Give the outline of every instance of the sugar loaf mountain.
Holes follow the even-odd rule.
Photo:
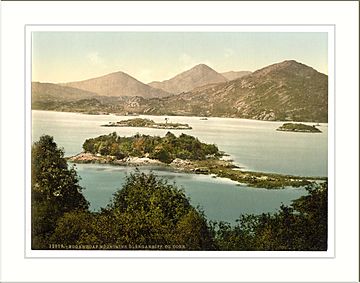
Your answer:
[[[203,116],[212,117],[234,117],[251,119],[266,120],[327,122],[328,112],[328,77],[308,66],[293,60],[289,60],[268,66],[253,72],[244,71],[219,73],[206,65],[200,64],[174,77],[164,81],[145,84],[125,73],[119,72],[83,81],[58,84],[32,82],[32,109],[93,113],[113,113],[121,115],[132,114]]]
[[[200,64],[187,71],[184,72],[168,80],[160,82],[153,82],[148,85],[161,89],[170,93],[177,94],[190,91],[198,87],[211,84],[215,84],[225,82],[227,81],[226,77],[218,73],[214,70],[204,64]]]

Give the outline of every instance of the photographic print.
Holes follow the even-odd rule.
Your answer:
[[[28,104],[31,117],[31,183],[27,190],[30,211],[28,236],[32,250],[154,251],[192,252],[199,251],[227,252],[282,251],[329,251],[328,229],[330,208],[327,201],[334,191],[329,185],[329,129],[331,113],[329,97],[329,40],[327,31],[247,31],[243,28],[237,31],[187,30],[88,30],[32,30],[31,35],[31,74],[28,86],[32,91]]]

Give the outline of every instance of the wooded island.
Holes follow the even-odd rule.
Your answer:
[[[114,132],[108,135],[104,135],[86,140],[83,145],[84,152],[72,157],[68,158],[68,161],[76,163],[91,163],[110,164],[124,166],[134,166],[153,165],[168,166],[175,170],[189,173],[204,174],[212,174],[215,176],[227,178],[253,187],[272,189],[281,189],[288,186],[295,187],[306,186],[318,180],[326,180],[321,177],[305,177],[258,172],[243,171],[230,160],[224,160],[220,158],[226,154],[219,150],[215,144],[208,144],[201,142],[196,138],[190,135],[182,134],[177,137],[169,131],[164,137],[144,135],[137,134],[131,137],[120,137]]]
[[[317,127],[316,129],[315,125],[311,126],[300,123],[286,123],[277,129],[277,131],[283,131],[296,132],[315,133],[321,133],[321,132]]]
[[[161,129],[184,130],[189,129],[193,129],[188,124],[176,123],[168,123],[168,118],[165,118],[166,123],[155,123],[153,120],[141,118],[136,118],[134,119],[124,120],[116,122],[109,122],[109,124],[101,125],[104,127],[143,127]]]

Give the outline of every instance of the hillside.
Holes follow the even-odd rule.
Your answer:
[[[162,97],[167,96],[170,94],[162,90],[156,89],[139,81],[127,74],[123,72],[116,72],[103,76],[82,81],[72,82],[66,83],[62,85],[76,88],[88,91],[94,92],[102,96],[108,96],[115,97],[126,96],[130,97],[139,96],[147,98],[154,97]]]
[[[160,82],[153,82],[149,83],[149,85],[156,88],[161,89],[170,93],[178,94],[184,92],[190,91],[198,87],[210,84],[218,83],[227,81],[227,79],[223,76],[211,68],[204,64],[199,64],[189,70],[183,72],[168,80]]]
[[[168,114],[205,116],[236,117],[263,120],[286,120],[327,122],[328,94],[328,83],[326,75],[318,72],[310,67],[295,61],[284,61],[284,62],[268,66],[242,78],[224,83],[198,88],[189,92],[158,101],[156,106],[153,102],[144,111],[149,114]]]
[[[71,87],[63,86],[51,83],[32,82],[32,102],[41,101],[68,101],[82,99],[86,99],[93,98],[98,96],[96,93],[75,88]]]

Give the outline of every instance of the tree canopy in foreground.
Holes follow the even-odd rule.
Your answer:
[[[110,248],[119,247],[126,249],[142,249],[154,246],[158,249],[208,250],[215,249],[214,241],[204,216],[192,206],[182,190],[160,178],[151,173],[147,174],[138,171],[129,175],[123,188],[115,193],[111,203],[99,213],[68,213],[59,221],[52,239],[56,242],[61,242],[67,245],[79,245],[84,244],[99,245]]]
[[[54,231],[57,221],[66,213],[73,211],[88,211],[88,203],[81,192],[83,188],[79,184],[79,178],[74,168],[68,168],[68,164],[64,158],[64,153],[62,149],[58,148],[52,137],[45,135],[40,137],[39,141],[34,143],[32,147],[31,180],[31,202],[32,225],[32,247],[37,249],[42,248],[47,248],[49,238]]]

